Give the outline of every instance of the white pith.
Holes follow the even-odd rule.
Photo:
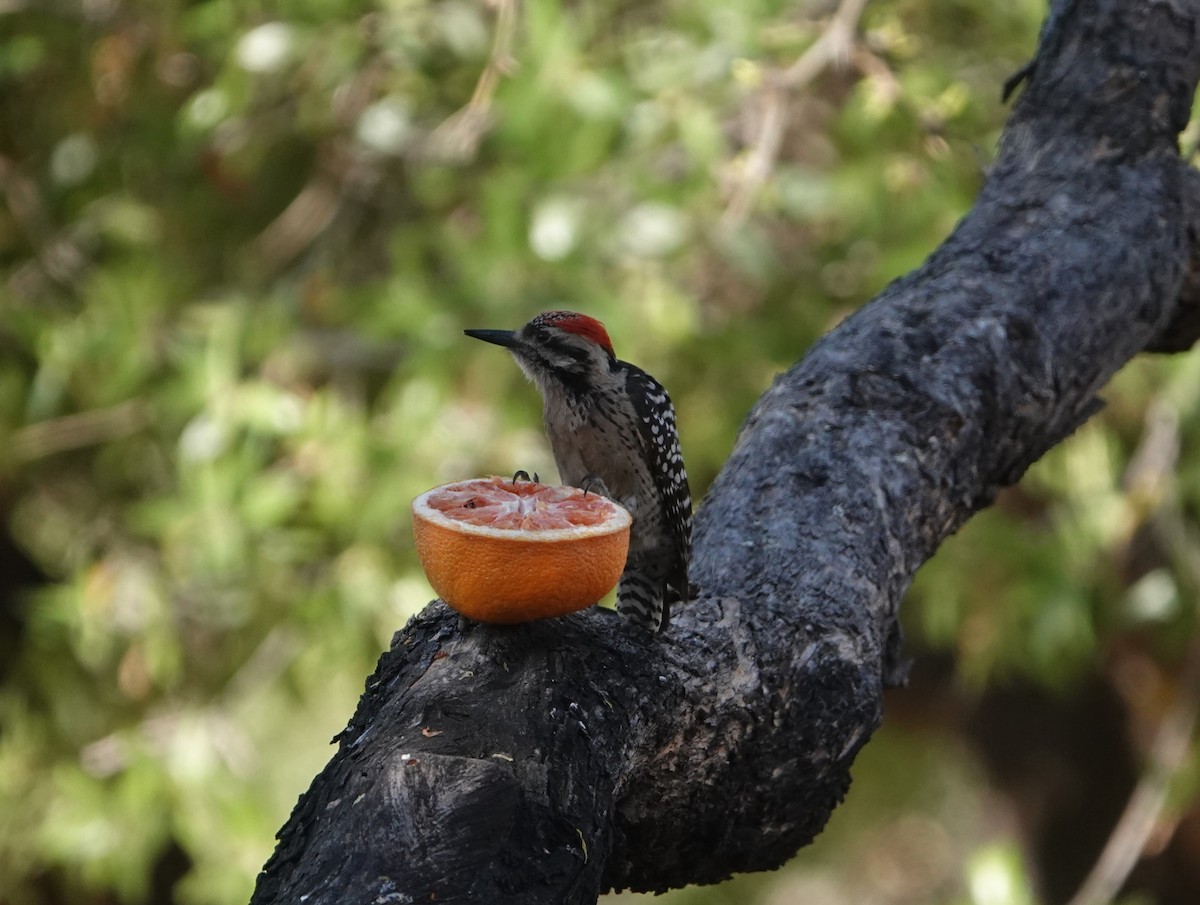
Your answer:
[[[427,500],[431,495],[455,488],[461,488],[474,482],[466,481],[436,487],[416,497],[412,504],[414,516],[463,534],[502,539],[519,539],[523,542],[543,542],[548,543],[617,533],[629,529],[633,518],[623,507],[605,498],[599,498],[612,514],[603,523],[533,531],[525,529],[505,528],[475,524],[448,517],[443,512],[428,505]],[[514,495],[514,506],[518,498]]]

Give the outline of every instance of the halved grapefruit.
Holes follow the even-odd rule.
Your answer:
[[[461,614],[482,622],[515,623],[573,612],[594,604],[616,585],[625,565],[632,519],[627,511],[604,496],[572,487],[546,485],[531,481],[514,482],[498,476],[445,484],[418,496],[412,503],[414,533],[419,560],[434,591]]]

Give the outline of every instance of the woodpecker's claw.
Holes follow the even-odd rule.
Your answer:
[[[589,492],[593,491],[602,496],[609,497],[609,492],[605,483],[601,477],[593,474],[585,475],[580,484],[580,488],[584,491],[585,495]]]
[[[511,483],[516,484],[518,480],[531,481],[534,483],[540,483],[540,479],[538,473],[534,472],[531,480],[529,473],[522,469],[516,471],[513,476]]]

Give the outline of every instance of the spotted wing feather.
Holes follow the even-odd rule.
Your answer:
[[[640,435],[652,469],[655,486],[662,501],[667,535],[672,545],[672,560],[666,573],[668,586],[674,591],[673,599],[686,602],[688,595],[688,562],[690,554],[692,514],[690,490],[678,438],[674,408],[664,387],[655,379],[635,366],[622,362],[627,376],[627,391],[637,416]],[[668,594],[668,604],[673,596]]]

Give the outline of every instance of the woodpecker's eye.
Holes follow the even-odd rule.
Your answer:
[[[533,338],[544,343],[549,337],[549,332],[547,328],[543,327],[538,327],[533,330]]]

